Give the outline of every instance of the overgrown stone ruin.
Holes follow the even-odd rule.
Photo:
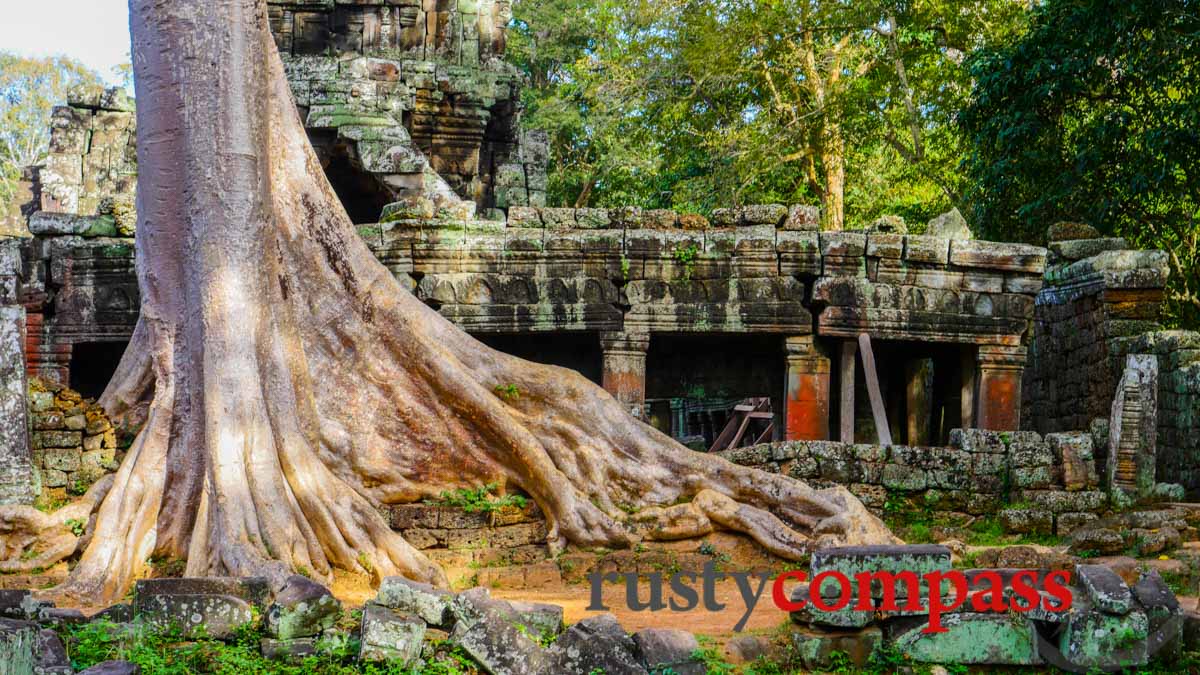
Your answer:
[[[957,211],[934,220],[921,235],[907,233],[900,218],[882,218],[864,231],[818,232],[819,211],[808,205],[750,205],[719,209],[710,217],[659,210],[554,207],[545,203],[548,144],[543,134],[520,129],[520,74],[503,59],[509,2],[361,2],[270,2],[271,23],[302,118],[327,174],[371,250],[410,291],[468,333],[519,356],[575,368],[605,387],[635,416],[697,449],[709,449],[745,419],[726,459],[823,486],[844,485],[877,514],[923,513],[951,547],[861,551],[855,563],[870,569],[898,556],[923,555],[933,570],[959,566],[1073,569],[1080,611],[1067,617],[1001,617],[962,611],[950,623],[952,636],[931,640],[918,635],[923,616],[858,615],[849,626],[806,613],[784,638],[805,668],[828,668],[836,651],[860,661],[889,648],[926,663],[1052,664],[1042,643],[1060,648],[1070,666],[1142,665],[1161,650],[1149,637],[1162,626],[1176,632],[1181,609],[1155,572],[1128,572],[1120,583],[1070,557],[1162,554],[1200,540],[1200,510],[1177,503],[1200,486],[1200,335],[1156,324],[1169,269],[1162,251],[1135,251],[1082,225],[1058,224],[1048,231],[1049,248],[977,241]],[[5,223],[25,237],[0,241],[0,503],[49,503],[79,495],[120,461],[120,430],[89,401],[100,395],[138,320],[140,301],[134,261],[136,125],[133,103],[118,90],[77,92],[54,114],[50,160],[27,181],[27,201]],[[542,621],[558,635],[562,609],[515,607],[476,590],[453,595],[389,579],[353,630],[364,658],[414,663],[431,649],[427,631],[448,631],[489,672],[645,672],[666,664],[680,674],[696,667],[688,634],[626,635],[611,617],[577,623],[547,650],[520,629]],[[388,506],[392,527],[445,568],[456,587],[543,588],[579,583],[594,570],[698,570],[725,550],[743,567],[781,565],[743,537],[725,533],[627,551],[549,550],[544,519],[535,507],[474,513],[449,503]],[[287,660],[315,652],[337,609],[327,592],[298,580],[274,599],[253,580],[184,580],[141,583],[133,604],[104,615],[126,627],[198,616],[210,635],[223,636],[252,615],[266,616],[263,651]],[[1008,535],[1064,538],[1065,552],[1011,546],[970,558],[959,540],[973,524],[993,518]],[[3,623],[0,629],[15,659],[46,657],[36,625]],[[18,595],[5,611],[10,618],[58,625],[69,615]],[[1003,650],[979,651],[975,637],[1006,630]],[[745,649],[781,658],[775,642]],[[602,644],[581,661],[572,645]]]

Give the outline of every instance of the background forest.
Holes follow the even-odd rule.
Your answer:
[[[827,229],[859,229],[884,214],[900,215],[915,233],[933,216],[957,206],[980,238],[1043,244],[1047,226],[1059,220],[1083,221],[1137,245],[1170,251],[1173,276],[1169,323],[1200,327],[1200,0],[893,0],[885,3],[842,0],[515,0],[508,58],[528,74],[523,125],[549,131],[553,145],[549,200],[552,205],[666,207],[704,214],[719,206],[753,203],[820,203]],[[50,109],[71,83],[99,78],[66,59],[34,61],[0,53],[0,203],[8,198],[23,166],[44,158]]]

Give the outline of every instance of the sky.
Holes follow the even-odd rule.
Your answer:
[[[116,83],[118,79],[113,73],[113,67],[129,61],[130,42],[128,30],[128,0],[0,0],[0,51],[10,51],[26,56],[48,56],[62,54],[79,60],[106,79]]]

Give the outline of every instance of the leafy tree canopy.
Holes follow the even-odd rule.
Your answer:
[[[964,163],[971,187],[968,197],[972,222],[989,237],[1042,243],[1048,225],[1061,220],[1082,220],[1107,233],[1125,236],[1137,247],[1166,249],[1171,255],[1172,277],[1170,312],[1174,323],[1200,326],[1200,118],[1200,3],[1193,0],[1050,0],[1034,10],[1030,30],[1008,45],[978,51],[968,60],[975,91],[960,119],[970,152]]]

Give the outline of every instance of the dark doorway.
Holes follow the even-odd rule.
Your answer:
[[[518,335],[488,334],[473,335],[477,339],[495,349],[533,362],[559,366],[575,370],[596,384],[600,384],[602,380],[602,358],[598,334],[590,332],[572,333],[522,334]]]
[[[366,224],[378,222],[384,206],[396,200],[390,190],[378,177],[363,169],[357,158],[343,140],[338,138],[334,132],[322,131],[310,131],[309,135],[330,183],[342,204],[355,224]]]
[[[69,387],[87,398],[97,398],[101,395],[111,379],[127,347],[127,342],[101,342],[99,343],[78,343],[73,345],[69,374]]]
[[[962,399],[964,356],[971,349],[967,346],[943,343],[871,340],[885,412],[893,443],[900,445],[940,446],[947,444],[950,430],[962,426]],[[860,443],[876,443],[878,438],[868,393],[861,353],[855,353],[855,388],[854,441]],[[832,365],[830,396],[830,435],[833,440],[839,439],[841,386],[839,374],[841,339],[825,339],[824,344]]]
[[[647,360],[647,406],[649,423],[695,449],[701,450],[709,448],[728,422],[735,407],[750,398],[768,398],[775,416],[771,438],[782,438],[782,397],[786,372],[782,336],[733,334],[729,335],[652,335]]]

